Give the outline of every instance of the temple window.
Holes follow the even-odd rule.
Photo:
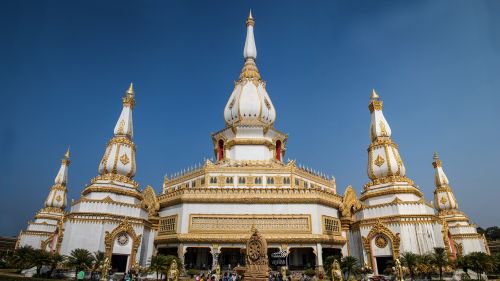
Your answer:
[[[262,177],[256,177],[255,180],[255,184],[262,184]]]
[[[220,161],[224,159],[224,142],[222,139],[218,141],[217,154],[217,160]]]
[[[283,183],[287,185],[289,185],[291,181],[289,177],[285,177],[283,180]]]
[[[217,184],[217,177],[210,177],[210,184]]]
[[[327,216],[323,216],[323,230],[325,234],[339,234],[340,232],[340,220],[337,218]]]
[[[226,184],[233,184],[234,182],[234,181],[233,177],[227,177],[226,180]]]
[[[196,187],[196,181],[192,181],[191,186],[191,187],[195,188],[193,187]]]
[[[303,184],[303,185],[306,189],[308,186],[308,182],[304,181]]]
[[[277,140],[276,143],[276,160],[281,161],[281,152],[282,154],[281,144],[282,144],[280,140]]]
[[[299,179],[295,179],[295,186],[299,186],[300,184]]]
[[[241,184],[245,184],[246,182],[246,181],[245,177],[238,177],[238,183]]]
[[[274,177],[267,177],[267,184],[272,184],[270,185],[274,184]]]
[[[201,178],[200,183],[200,185],[205,185],[205,178]]]

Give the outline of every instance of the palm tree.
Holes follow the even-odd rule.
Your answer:
[[[167,271],[168,270],[169,262],[167,257],[163,255],[159,254],[159,255],[152,256],[149,261],[149,270],[155,272],[156,274],[156,280],[159,280],[159,273],[162,273]]]
[[[91,267],[93,262],[93,257],[91,253],[87,250],[85,249],[78,248],[73,250],[72,250],[70,254],[67,258],[67,260],[66,265],[71,268],[75,268],[75,280],[76,278],[76,274],[81,270],[87,269]]]
[[[488,255],[482,252],[473,252],[467,255],[467,256],[470,262],[470,266],[477,275],[477,280],[481,280],[482,278],[482,274],[488,271],[493,271],[494,267],[494,263],[491,257],[491,256]]]
[[[36,277],[40,277],[42,267],[49,264],[50,262],[50,253],[42,249],[37,249],[32,252],[32,253],[30,258],[33,264],[36,268]]]
[[[93,261],[91,269],[91,279],[93,278],[95,273],[104,265],[104,262],[106,258],[104,252],[99,251],[95,251],[97,252],[94,252],[92,257],[93,259]]]
[[[410,252],[404,252],[403,254],[402,252],[401,259],[402,265],[406,266],[408,268],[410,275],[411,280],[414,280],[415,268],[417,267],[418,261],[418,255],[414,253]]]
[[[346,279],[346,280],[350,280],[352,275],[353,278],[359,274],[360,270],[359,263],[358,265],[358,261],[355,257],[349,256],[345,256],[347,257],[342,258],[340,265],[343,273],[344,275],[347,274]]]
[[[467,275],[468,279],[470,279],[470,274],[469,276],[468,270],[471,266],[471,260],[468,254],[465,256],[457,256],[456,265],[457,267],[462,269],[465,274]]]
[[[427,254],[419,255],[418,258],[418,262],[417,269],[422,275],[422,277],[426,278],[430,281],[432,277],[431,276],[434,271],[434,267],[432,254],[428,253]]]
[[[53,272],[59,265],[63,264],[65,260],[65,256],[58,254],[60,253],[54,252],[50,254],[49,262],[48,264],[50,267],[49,272],[48,270],[47,276],[50,278]]]
[[[10,256],[8,260],[8,264],[14,268],[20,269],[19,270],[19,272],[25,269],[33,268],[34,264],[32,258],[34,250],[31,246],[24,246],[16,249],[12,255],[13,256]]]
[[[446,250],[442,247],[435,247],[433,252],[432,255],[432,260],[434,264],[438,267],[440,280],[444,280],[442,278],[443,272],[443,268],[449,264]]]

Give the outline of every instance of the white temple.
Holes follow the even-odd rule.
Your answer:
[[[161,193],[157,195],[152,187],[141,188],[133,179],[136,172],[135,149],[133,138],[132,112],[135,104],[135,92],[131,84],[122,101],[123,108],[99,166],[99,174],[83,189],[80,199],[72,202],[70,211],[65,213],[67,170],[69,163],[69,151],[65,156],[59,173],[43,209],[19,236],[18,246],[27,245],[67,254],[77,247],[92,251],[103,251],[111,260],[113,270],[123,272],[139,265],[145,266],[151,256],[158,253],[176,255],[182,260],[185,268],[210,269],[219,264],[225,269],[244,263],[242,251],[254,225],[267,240],[270,253],[280,252],[287,256],[287,265],[291,270],[309,268],[323,269],[323,258],[337,254],[356,256],[362,263],[372,266],[375,273],[382,273],[387,263],[407,251],[422,254],[432,251],[434,247],[445,247],[451,258],[475,251],[488,251],[484,237],[478,234],[466,215],[460,212],[437,154],[434,159],[436,190],[434,194],[434,206],[427,201],[417,185],[408,177],[398,147],[391,137],[391,129],[382,112],[382,102],[374,89],[369,103],[371,143],[368,148],[368,181],[361,192],[359,199],[354,188],[348,185],[343,195],[338,194],[335,179],[315,170],[299,165],[294,161],[284,161],[288,135],[273,127],[277,113],[257,67],[257,51],[254,35],[254,20],[251,13],[246,21],[247,35],[243,52],[244,66],[224,109],[225,127],[211,135],[216,161],[206,160],[202,165],[182,171],[169,178],[165,177]],[[272,261],[269,265],[277,267],[280,261]]]

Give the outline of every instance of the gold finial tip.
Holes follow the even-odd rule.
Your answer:
[[[372,88],[371,99],[372,100],[380,99],[379,98],[379,96],[375,90],[375,89]]]
[[[68,147],[66,153],[64,155],[65,158],[68,159],[70,158],[70,147]]]
[[[246,24],[248,26],[254,26],[255,22],[253,17],[251,9],[250,8],[248,19],[247,17]]]
[[[127,91],[127,93],[134,93],[134,91],[133,82],[131,82],[129,87]]]
[[[436,159],[434,160],[439,159],[439,156],[437,152],[434,152],[433,157],[433,159]]]

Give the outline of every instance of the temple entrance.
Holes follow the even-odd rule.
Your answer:
[[[375,257],[376,260],[377,270],[378,275],[388,275],[383,272],[387,269],[387,268],[391,266],[393,260],[392,256],[378,256],[380,257]]]
[[[206,247],[187,247],[185,255],[185,265],[186,269],[197,269],[206,270],[212,268],[212,255],[210,252],[210,248]]]
[[[314,253],[312,248],[291,248],[290,251],[289,255],[288,264],[290,270],[303,270],[311,268],[314,269],[316,265],[316,257]]]
[[[128,255],[113,254],[111,260],[111,268],[113,272],[126,272],[127,267]]]
[[[241,248],[221,248],[221,252],[219,256],[219,263],[221,267],[222,270],[228,270],[233,268],[239,265],[245,265],[245,255]]]

